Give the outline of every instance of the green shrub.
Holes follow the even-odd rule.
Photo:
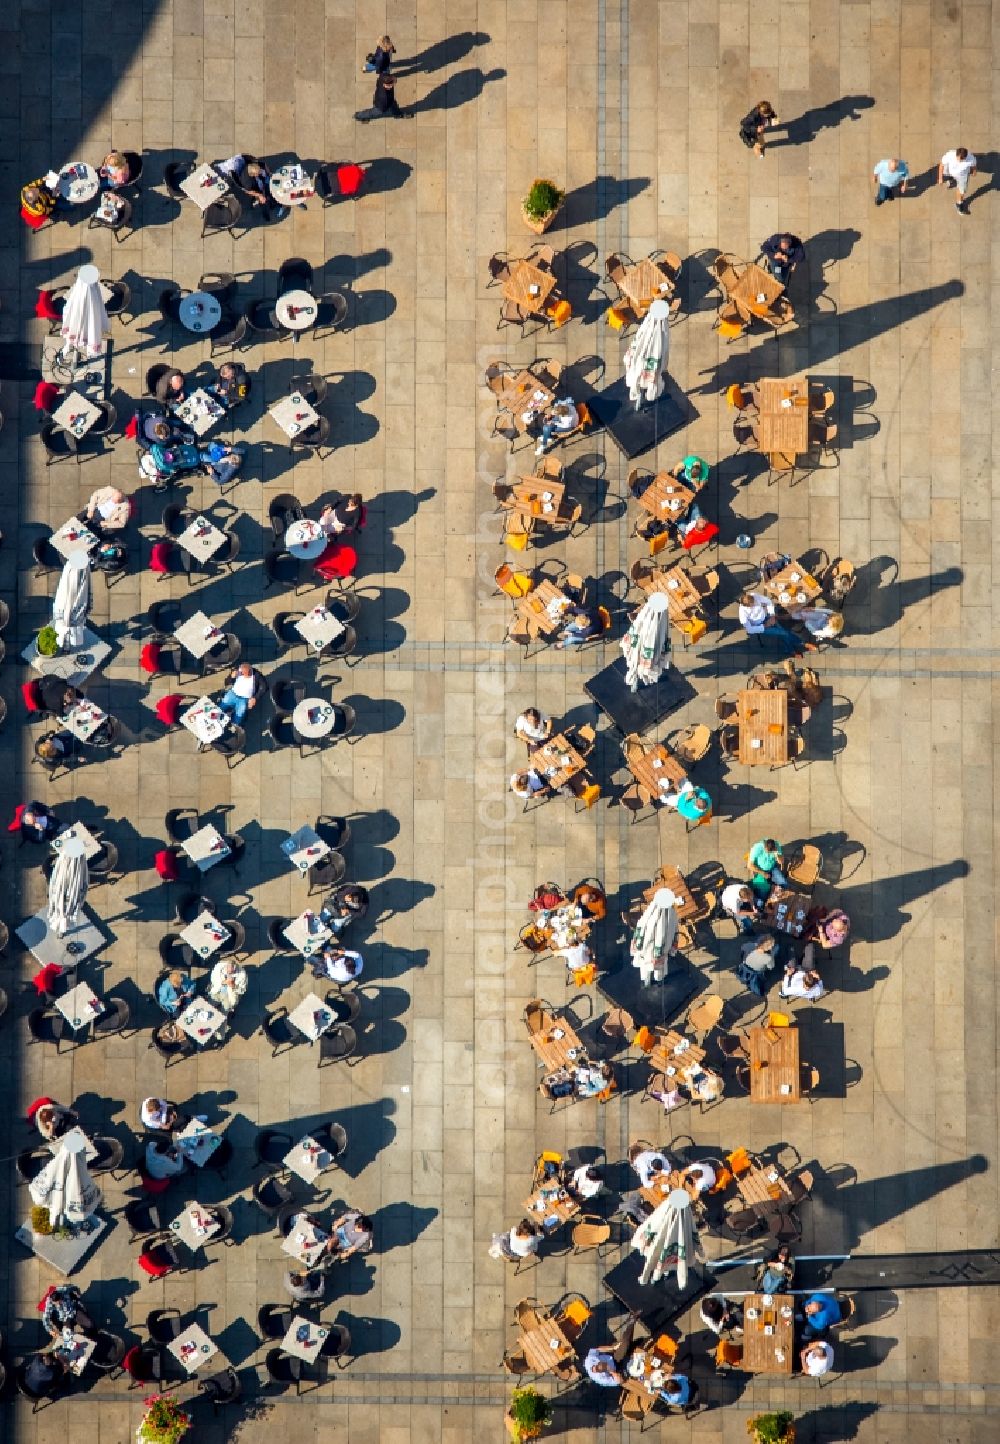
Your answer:
[[[523,210],[532,220],[540,221],[559,208],[566,194],[548,180],[535,180],[523,204]]]

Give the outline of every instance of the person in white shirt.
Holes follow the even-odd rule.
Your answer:
[[[143,1101],[140,1111],[140,1115],[143,1126],[149,1129],[162,1131],[174,1129],[178,1120],[178,1115],[174,1104],[166,1100],[158,1098],[148,1098]]]
[[[634,1144],[629,1150],[628,1158],[638,1177],[642,1187],[649,1187],[653,1177],[662,1173],[668,1173],[671,1169],[671,1164],[665,1153],[654,1149],[644,1149]]]
[[[756,918],[756,911],[752,890],[745,884],[735,881],[728,884],[722,891],[720,899],[721,906],[726,915],[733,919],[742,933],[747,934],[751,932]]]
[[[342,985],[357,980],[361,975],[363,968],[363,959],[361,953],[336,947],[326,947],[313,962],[313,971],[318,976],[325,976]]]
[[[604,1184],[598,1171],[594,1166],[583,1165],[574,1171],[566,1183],[566,1190],[582,1201],[588,1201],[599,1196],[604,1190]]]
[[[809,1001],[814,1001],[824,996],[826,990],[819,973],[813,968],[814,944],[810,942],[804,950],[802,958],[797,962],[793,959],[787,964],[780,988],[780,995],[785,998],[799,998]]]
[[[834,1351],[832,1346],[824,1341],[816,1341],[801,1350],[800,1356],[803,1373],[813,1377],[820,1377],[830,1372],[833,1365]]]
[[[684,1169],[684,1174],[692,1180],[699,1194],[706,1192],[716,1184],[716,1173],[713,1167],[705,1161],[698,1161]]]
[[[961,214],[966,214],[966,197],[970,179],[977,172],[977,157],[964,146],[960,146],[947,151],[942,157],[938,167],[937,183],[940,185],[947,181],[954,184],[957,193],[956,210]]]
[[[517,796],[528,799],[544,791],[548,784],[533,768],[529,768],[511,775],[509,785],[511,791]]]
[[[232,675],[230,685],[219,702],[219,707],[230,715],[237,726],[241,725],[245,718],[247,711],[253,708],[256,704],[257,680],[252,666],[248,663],[241,663]]]
[[[747,592],[741,597],[738,610],[740,622],[748,636],[766,636],[771,639],[783,642],[789,651],[798,654],[803,650],[818,651],[816,643],[804,642],[790,630],[776,621],[774,604],[769,598],[753,592]]]
[[[528,708],[516,718],[514,726],[515,735],[527,745],[529,755],[552,734],[552,719],[542,714],[535,708]]]
[[[543,424],[540,439],[535,451],[536,456],[542,455],[548,448],[554,436],[573,431],[579,423],[579,412],[571,399],[565,398],[553,403],[548,412],[548,418]]]
[[[112,486],[105,486],[94,491],[88,501],[85,514],[87,520],[95,523],[98,530],[104,533],[124,528],[130,519],[131,511],[128,499],[122,491]]]
[[[512,1260],[526,1258],[538,1252],[542,1241],[542,1233],[534,1223],[527,1219],[523,1219],[501,1238],[501,1247],[505,1255]]]
[[[594,962],[594,955],[586,943],[578,942],[564,947],[558,947],[553,949],[554,954],[562,956],[565,960],[568,971],[572,973],[579,969],[586,967]]]
[[[222,1011],[229,1012],[234,1010],[239,1000],[246,992],[248,980],[246,969],[231,958],[222,958],[212,969],[207,995]]]

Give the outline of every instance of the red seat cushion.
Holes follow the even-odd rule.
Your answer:
[[[19,804],[16,809],[14,817],[12,821],[8,826],[8,832],[19,832],[21,828],[21,822],[23,814],[26,809],[27,804]]]
[[[36,300],[34,311],[35,316],[41,319],[56,321],[61,319],[61,312],[56,307],[52,299],[53,293],[46,289],[39,289]]]
[[[139,1267],[154,1279],[162,1278],[171,1271],[171,1264],[159,1262],[152,1254],[142,1253],[138,1260]]]
[[[34,1100],[28,1107],[26,1111],[26,1117],[29,1122],[34,1122],[35,1115],[42,1106],[53,1104],[54,1100],[48,1097],[44,1096]]]
[[[144,1191],[152,1195],[158,1195],[164,1193],[169,1186],[170,1182],[168,1178],[160,1179],[156,1179],[149,1176],[144,1173],[140,1172],[140,1177],[141,1185]]]
[[[138,416],[136,413],[129,421],[126,426],[123,435],[131,439],[136,439],[138,435]]]
[[[21,685],[22,698],[27,712],[32,713],[40,712],[44,710],[40,684],[37,680],[33,679]]]
[[[154,859],[154,865],[158,874],[162,880],[175,881],[179,879],[179,867],[175,854],[168,848],[157,852]]]
[[[338,167],[337,173],[338,184],[341,196],[352,196],[357,194],[363,181],[365,173],[364,169],[356,164],[351,163]]]
[[[38,230],[44,225],[48,217],[43,215],[36,215],[29,212],[22,206],[20,212],[22,221],[33,230]]]
[[[53,411],[61,395],[60,388],[51,382],[40,381],[35,388],[34,399],[35,409],[49,413]]]
[[[32,982],[39,997],[44,997],[51,993],[58,978],[62,976],[63,970],[61,966],[54,963],[47,963],[32,977]],[[47,1102],[52,1100],[41,1100]]]
[[[155,710],[157,718],[166,726],[173,726],[178,723],[183,702],[183,694],[168,694],[156,703]]]
[[[168,541],[157,541],[153,546],[150,559],[150,570],[159,573],[168,573],[170,569],[170,558],[173,548],[172,544]]]
[[[701,545],[710,541],[719,533],[719,526],[713,522],[706,521],[699,528],[690,530],[683,539],[682,545],[684,549],[690,549],[695,546]]]
[[[140,668],[153,676],[158,672],[161,653],[161,645],[157,642],[148,642],[143,646],[140,656]]]
[[[357,563],[357,554],[354,548],[345,543],[335,540],[330,542],[317,561],[315,567],[316,572],[326,580],[343,579],[353,574]]]

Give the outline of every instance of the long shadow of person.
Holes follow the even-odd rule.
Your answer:
[[[486,73],[477,68],[458,72],[431,90],[421,99],[403,110],[404,115],[414,115],[431,111],[452,109],[477,99],[487,84],[504,78],[507,73],[504,69],[498,68]]]
[[[930,598],[937,593],[961,584],[964,574],[960,567],[950,567],[935,573],[899,580],[897,575],[886,585],[882,585],[882,578],[889,567],[899,568],[894,558],[880,555],[856,569],[857,581],[847,603],[850,610],[847,620],[850,633],[857,636],[871,636],[901,621],[908,607]]]
[[[828,105],[813,107],[794,119],[782,121],[779,128],[784,128],[785,136],[767,140],[768,149],[811,142],[822,130],[834,128],[846,119],[857,120],[861,118],[861,111],[875,106],[874,98],[867,95],[847,95]]]
[[[985,178],[985,184],[976,184],[974,180],[970,182],[970,186],[966,201],[966,211],[968,212],[974,202],[986,197],[990,191],[1000,188],[998,177],[1000,170],[1000,154],[991,151],[983,152],[976,151],[977,173]]]
[[[480,31],[465,31],[439,40],[413,56],[403,59],[394,58],[392,68],[396,75],[409,75],[421,72],[430,73],[463,59],[476,47],[489,43],[492,37],[487,33]]]

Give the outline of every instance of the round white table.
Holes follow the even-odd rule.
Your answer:
[[[181,300],[179,307],[179,318],[183,326],[190,331],[208,333],[221,321],[221,305],[217,297],[209,293],[195,292]]]
[[[308,738],[321,738],[329,735],[333,729],[336,721],[336,712],[333,705],[321,698],[304,698],[295,708],[292,715],[293,727],[300,736]]]
[[[280,325],[286,329],[297,331],[307,329],[315,325],[318,312],[317,300],[309,292],[302,290],[291,290],[280,295],[275,304],[275,315]]]
[[[272,196],[279,205],[288,206],[302,202],[315,195],[315,186],[314,179],[306,176],[298,165],[291,164],[280,167],[270,175],[270,188]]]
[[[73,204],[81,204],[92,200],[98,193],[100,186],[100,178],[96,169],[84,162],[76,161],[66,165],[59,171],[59,191],[62,198]]]
[[[285,545],[290,554],[302,560],[311,560],[320,556],[327,546],[327,536],[318,523],[312,520],[304,518],[291,523],[285,534]]]

